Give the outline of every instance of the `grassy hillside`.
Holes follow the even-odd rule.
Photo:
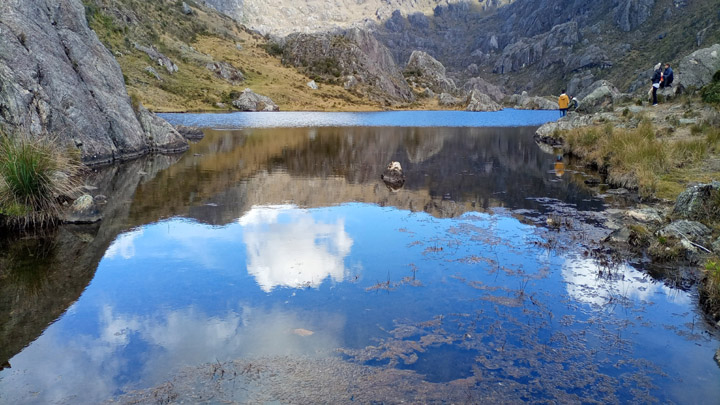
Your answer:
[[[190,1],[192,14],[183,14],[182,2],[148,2],[136,0],[84,0],[87,19],[91,27],[116,57],[123,71],[127,88],[134,102],[139,102],[154,111],[206,111],[230,109],[232,100],[246,87],[269,97],[284,110],[378,110],[379,106],[346,90],[340,85],[321,84],[317,91],[306,86],[310,79],[293,68],[283,66],[265,38],[242,27],[228,17]],[[227,62],[244,73],[245,81],[234,85],[218,77],[205,66],[212,61]],[[156,47],[158,51],[171,59],[180,68],[172,75],[143,52],[135,48],[135,44]],[[160,80],[145,70],[150,66],[158,73]]]

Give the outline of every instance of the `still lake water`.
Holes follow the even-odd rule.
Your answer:
[[[0,374],[0,403],[98,403],[112,398],[152,403],[174,400],[252,403],[447,402],[634,402],[717,403],[720,393],[720,369],[712,358],[720,343],[696,308],[696,290],[680,290],[625,263],[608,264],[591,251],[609,231],[601,226],[608,202],[583,185],[584,174],[571,165],[557,173],[554,154],[542,151],[531,139],[537,125],[557,118],[557,112],[507,110],[497,113],[450,112],[165,114],[175,124],[203,126],[207,136],[180,157],[157,156],[98,171],[89,181],[91,193],[108,195],[101,224],[64,227],[51,236],[21,241],[0,239],[0,258],[6,267],[0,299],[0,363],[10,360]],[[388,161],[400,161],[408,179],[401,190],[390,191],[379,178]],[[557,229],[546,226],[549,215],[563,224]]]

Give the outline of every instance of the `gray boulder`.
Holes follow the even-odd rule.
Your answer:
[[[147,66],[144,70],[147,74],[155,78],[156,80],[161,81],[162,81],[162,79],[159,75],[157,71],[151,66]]]
[[[536,140],[540,138],[543,142],[547,142],[554,146],[561,146],[563,142],[558,142],[553,140],[552,136],[555,132],[590,126],[595,122],[595,117],[591,115],[582,115],[570,112],[567,116],[555,121],[541,125],[536,132]]]
[[[153,47],[148,47],[137,44],[133,44],[135,48],[145,53],[154,61],[160,66],[165,68],[171,75],[177,72],[179,68],[172,60],[158,51]]]
[[[436,92],[443,93],[454,93],[457,89],[453,80],[446,77],[446,69],[442,64],[426,52],[416,50],[412,52],[404,71],[405,76],[419,87],[427,87]]]
[[[656,0],[620,0],[615,8],[614,17],[615,22],[622,31],[628,32],[635,29],[647,20],[651,14]]]
[[[529,96],[526,91],[519,94],[515,94],[509,97],[508,101],[515,109],[538,110],[556,110],[560,107],[557,102],[554,102],[542,97],[534,96]]]
[[[621,92],[610,82],[603,80],[599,80],[592,84],[577,97],[580,101],[579,105],[577,109],[580,112],[592,113],[602,111],[608,111],[612,110],[615,100],[621,97]]]
[[[463,103],[463,100],[452,95],[447,93],[441,93],[438,97],[438,101],[440,105],[445,106],[456,106]]]
[[[127,159],[149,153],[145,134],[132,107],[125,87],[121,69],[112,55],[100,42],[94,32],[88,28],[81,0],[47,0],[25,1],[0,1],[0,28],[2,39],[0,43],[0,126],[8,133],[36,137],[50,134],[69,147],[78,149],[84,162],[88,164],[98,164]]]
[[[315,81],[316,80],[311,80],[311,81],[307,83],[307,85],[310,89],[317,90],[319,89],[319,87]]]
[[[588,71],[584,71],[584,72],[573,75],[567,85],[566,93],[571,97],[575,97],[577,95],[582,91],[586,89],[590,86],[596,81],[595,77],[592,73]]]
[[[204,132],[199,127],[195,127],[180,125],[175,126],[175,128],[180,135],[182,135],[185,139],[192,140],[201,140],[204,136]]]
[[[383,181],[390,190],[396,191],[403,187],[405,180],[405,176],[401,166],[399,162],[393,160],[386,168],[380,176]]]
[[[372,33],[359,28],[352,28],[340,33],[292,34],[284,39],[282,60],[284,64],[304,68],[308,74],[324,78],[327,82],[337,82],[341,80],[346,88],[362,94],[375,101],[390,105],[402,104],[414,101],[415,96],[401,73],[388,49],[376,39]]]
[[[279,111],[279,107],[268,97],[254,93],[250,88],[246,88],[237,99],[233,101],[233,105],[241,111]]]
[[[657,231],[657,236],[668,237],[673,237],[682,240],[688,240],[691,242],[703,245],[706,244],[708,239],[712,232],[708,227],[697,221],[683,220],[679,220],[673,222]]]
[[[95,223],[103,219],[99,211],[97,205],[92,196],[85,194],[75,200],[71,206],[63,212],[61,220],[66,223],[83,224]]]
[[[659,210],[652,208],[637,208],[625,211],[625,216],[640,223],[647,224],[653,224],[658,225],[663,222],[663,214]]]
[[[469,94],[471,94],[475,90],[479,91],[479,92],[488,96],[493,100],[498,103],[502,102],[506,96],[500,87],[488,82],[480,77],[473,77],[467,81],[463,87],[463,90]]]
[[[488,95],[483,93],[478,90],[472,90],[468,98],[468,104],[465,111],[498,111],[503,108],[497,103]]]
[[[188,149],[189,145],[183,136],[169,123],[148,110],[140,104],[137,113],[138,120],[145,134],[145,139],[147,147],[150,152],[167,153],[173,153],[182,152]]]
[[[676,83],[686,88],[693,87],[698,89],[710,83],[714,73],[720,70],[720,44],[715,44],[710,47],[698,50],[687,56],[681,60],[676,71]]]
[[[234,85],[236,85],[244,81],[245,77],[241,71],[230,64],[225,62],[216,62],[218,61],[206,64],[206,68],[211,71],[215,73],[216,76]]]
[[[190,7],[186,2],[182,2],[182,10],[183,14],[188,15],[189,15],[193,14],[193,10]]]
[[[500,56],[495,61],[493,72],[503,74],[522,70],[531,65],[536,65],[543,69],[555,65],[565,65],[566,61],[572,54],[572,46],[579,42],[578,22],[572,21],[554,26],[549,31],[530,38],[522,38],[505,46]]]
[[[568,57],[566,67],[570,71],[579,71],[583,69],[598,68],[607,68],[612,67],[612,62],[606,53],[597,45],[591,45],[577,53],[574,53]]]
[[[689,187],[677,197],[673,210],[673,214],[681,218],[697,220],[710,219],[709,216],[714,213],[718,212],[719,206],[718,198],[720,198],[720,182],[714,181],[709,184],[701,184]]]

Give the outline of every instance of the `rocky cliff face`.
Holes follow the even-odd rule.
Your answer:
[[[414,101],[414,96],[387,48],[379,42],[370,32],[355,28],[339,33],[311,34],[292,34],[285,39],[282,59],[283,63],[305,69],[311,77],[326,81],[335,82],[340,81],[344,83],[345,88],[353,90],[383,104],[394,105]]]
[[[142,127],[126,91],[121,70],[114,58],[87,26],[83,4],[78,0],[4,0],[0,6],[0,126],[4,131],[15,135],[22,134],[36,137],[50,134],[71,147],[79,149],[85,163],[96,164],[126,159],[145,154],[151,151],[166,152],[182,151],[188,147],[186,141],[172,128],[164,127],[157,117],[145,119],[148,128]]]
[[[371,32],[390,51],[397,65],[404,65],[414,51],[422,51],[431,55],[447,68],[446,76],[461,88],[468,80],[480,78],[515,93],[526,90],[536,94],[559,93],[560,89],[571,87],[578,92],[601,78],[617,84],[622,91],[632,90],[632,80],[660,60],[675,62],[693,50],[720,40],[720,15],[717,10],[717,2],[712,0],[601,0],[592,2],[571,0],[461,1],[369,1],[340,0],[319,7],[314,0],[276,3],[272,8],[263,0],[243,0],[243,23],[251,28],[279,35],[291,31],[315,31],[330,30],[356,22],[356,26]],[[221,2],[227,7],[232,0],[206,0],[211,4]]]
[[[294,33],[307,33],[324,32],[340,28],[347,28],[355,24],[370,22],[381,23],[389,19],[396,12],[406,16],[417,13],[430,15],[436,10],[446,10],[453,6],[466,7],[472,3],[466,0],[336,0],[332,1],[314,0],[293,1],[257,0],[204,0],[204,3],[233,18],[251,28],[265,34],[284,36]],[[513,0],[480,0],[474,2],[476,9],[488,9],[507,3]]]

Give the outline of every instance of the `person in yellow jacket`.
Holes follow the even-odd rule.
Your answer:
[[[561,94],[558,99],[558,103],[561,114],[561,116],[566,116],[568,110],[569,104],[569,98],[567,94],[565,94],[565,89],[563,89]]]

